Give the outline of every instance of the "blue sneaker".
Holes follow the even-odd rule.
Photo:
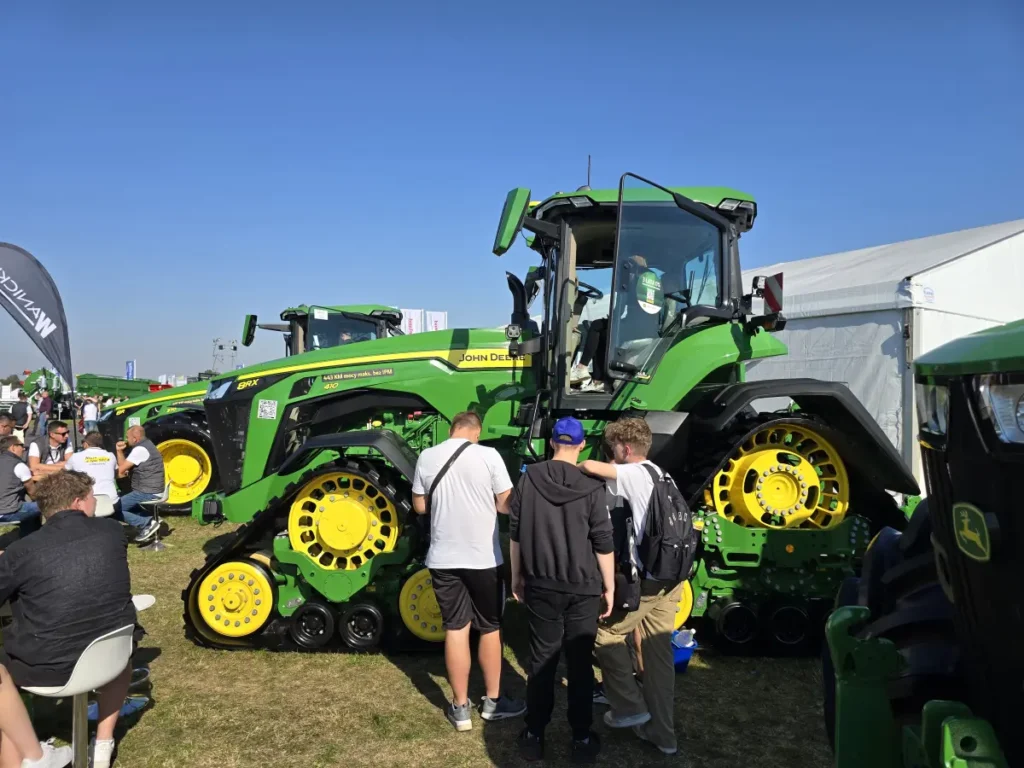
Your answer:
[[[527,710],[526,702],[501,695],[498,699],[483,697],[480,708],[480,717],[486,721],[495,721],[513,718],[524,715]]]

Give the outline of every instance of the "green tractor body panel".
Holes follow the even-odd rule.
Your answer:
[[[91,396],[108,397],[124,397],[133,398],[149,394],[151,385],[158,383],[147,379],[135,379],[129,380],[122,377],[108,376],[93,374],[78,374],[76,378],[75,394]]]
[[[345,643],[363,649],[380,639],[379,627],[404,627],[418,638],[439,640],[437,617],[417,599],[430,584],[422,568],[425,540],[408,504],[417,453],[446,440],[453,416],[468,409],[482,417],[481,442],[498,450],[515,479],[525,464],[545,459],[551,423],[565,414],[579,417],[588,439],[582,456],[603,456],[603,429],[624,414],[646,419],[655,438],[651,458],[670,472],[696,513],[704,547],[692,577],[693,614],[711,623],[714,636],[735,647],[764,640],[789,652],[814,644],[815,626],[838,583],[852,573],[880,519],[905,519],[886,489],[916,494],[917,485],[878,426],[842,385],[807,380],[746,383],[745,364],[787,352],[771,331],[784,325],[783,314],[752,318],[749,299],[740,283],[738,239],[753,226],[757,203],[747,194],[723,187],[664,187],[627,175],[620,190],[582,190],[531,203],[529,189],[515,188],[506,197],[492,250],[501,256],[526,229],[542,261],[521,279],[508,273],[513,312],[504,330],[460,329],[384,338],[299,354],[225,374],[211,381],[205,402],[222,489],[195,499],[191,512],[197,521],[246,523],[232,543],[195,571],[184,593],[186,631],[196,642],[213,647],[275,647],[285,633],[303,648],[319,647],[309,628],[338,620]],[[205,619],[204,610],[230,607],[212,587],[257,557],[265,570],[261,590],[274,584],[276,613],[247,627]],[[603,385],[582,389],[568,375],[588,333],[607,351]],[[756,400],[791,395],[800,410],[758,414]],[[606,327],[584,318],[584,309],[607,298]],[[374,516],[384,508],[386,536]]]
[[[1024,599],[1014,585],[1021,584],[1024,540],[1020,532],[1019,479],[1024,471],[1024,320],[958,338],[920,357],[915,364],[919,434],[928,495],[914,506],[906,533],[883,531],[865,557],[865,569],[854,606],[844,599],[826,625],[834,679],[834,742],[837,768],[871,765],[898,768],[1004,768],[1024,761],[1024,737],[1019,726],[1019,713],[1024,710],[1024,670],[1019,649],[1024,638]]]

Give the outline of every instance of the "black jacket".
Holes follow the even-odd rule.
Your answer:
[[[510,513],[510,539],[519,543],[523,577],[528,586],[581,595],[601,595],[602,580],[595,555],[613,552],[612,526],[609,513],[609,498],[604,481],[586,475],[575,466],[562,461],[548,461],[529,466],[514,490]]]
[[[132,600],[125,533],[120,523],[110,518],[91,518],[80,512],[69,510],[52,515],[39,530],[11,544],[0,557],[0,604],[10,599],[13,622],[3,633],[3,647],[13,666],[20,668],[10,670],[18,681],[20,669],[29,668],[33,685],[62,685],[67,681],[79,656],[91,642],[103,634],[136,622],[136,613]]]

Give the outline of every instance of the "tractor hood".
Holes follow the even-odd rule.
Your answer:
[[[502,330],[485,329],[481,330],[449,329],[347,344],[246,367],[212,379],[209,383],[209,393],[216,393],[232,381],[243,381],[309,371],[313,373],[320,369],[419,360],[434,360],[455,369],[464,368],[508,367],[508,342]]]
[[[954,376],[974,374],[1024,372],[1024,319],[1007,324],[983,330],[952,341],[920,357],[916,362],[917,374],[925,376]]]

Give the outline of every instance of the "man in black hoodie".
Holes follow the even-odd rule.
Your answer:
[[[598,737],[592,731],[593,651],[598,619],[609,616],[614,602],[614,571],[613,539],[607,492],[603,481],[586,475],[575,466],[584,443],[584,428],[575,418],[559,419],[552,431],[553,460],[529,466],[514,491],[510,512],[512,586],[515,598],[527,606],[530,638],[526,726],[519,738],[520,752],[528,761],[543,759],[544,731],[552,715],[556,669],[563,647],[567,653],[568,716],[572,732],[572,762],[594,763],[599,749]]]

